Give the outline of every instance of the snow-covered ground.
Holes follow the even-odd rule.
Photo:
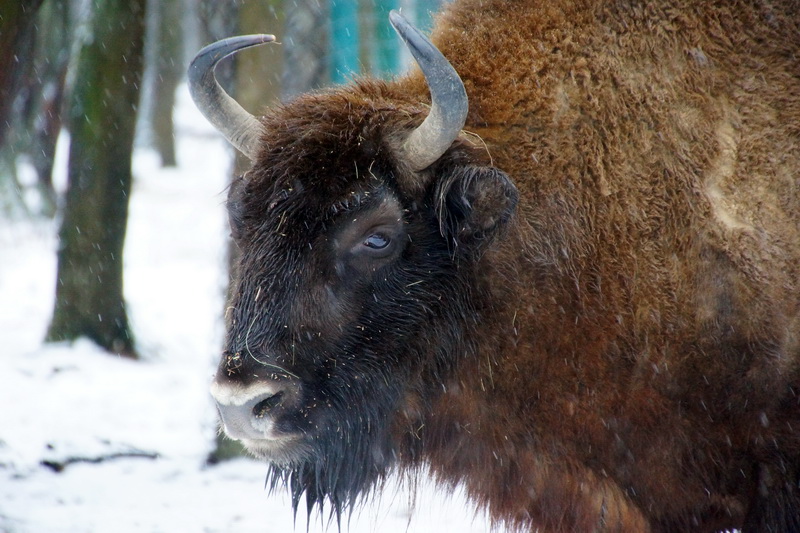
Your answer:
[[[245,458],[213,466],[204,464],[216,430],[215,414],[206,390],[221,343],[226,226],[223,208],[230,155],[224,143],[198,114],[182,88],[177,114],[179,169],[160,169],[155,154],[140,149],[135,156],[135,180],[125,257],[125,291],[130,318],[144,360],[134,362],[105,354],[88,341],[57,345],[41,344],[54,302],[56,225],[49,222],[10,222],[0,218],[0,532],[246,532],[337,531],[313,515],[309,524],[302,509],[295,521],[285,494],[269,494],[265,489],[266,464]],[[415,497],[401,487],[394,485],[342,525],[345,532],[488,532],[487,518],[476,514],[461,494],[449,495],[442,488],[426,485],[420,488]],[[65,164],[63,153],[58,164],[63,175]]]

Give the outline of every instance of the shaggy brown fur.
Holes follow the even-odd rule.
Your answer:
[[[485,142],[494,165],[508,172],[522,195],[513,234],[483,259],[488,281],[502,304],[478,351],[486,356],[480,373],[467,366],[453,382],[463,394],[444,396],[433,427],[470,426],[470,433],[435,451],[431,462],[443,478],[460,477],[498,519],[570,531],[591,531],[603,521],[610,530],[696,530],[741,526],[759,498],[781,500],[783,490],[791,491],[792,519],[779,524],[800,524],[800,397],[800,34],[798,2],[464,2],[443,16],[433,40],[463,76],[470,100],[469,128]]]
[[[359,202],[374,181],[388,182],[416,228],[416,206],[424,206],[458,168],[490,165],[506,173],[520,193],[516,213],[499,233],[464,260],[440,242],[458,267],[449,272],[465,282],[458,292],[426,293],[401,305],[426,307],[431,327],[408,331],[404,341],[386,346],[386,363],[398,382],[387,390],[392,453],[407,467],[427,464],[444,483],[458,483],[499,522],[514,528],[551,531],[713,531],[736,527],[748,531],[791,531],[800,525],[800,1],[553,1],[465,0],[441,14],[432,38],[462,77],[471,103],[466,133],[434,167],[414,174],[393,156],[406,132],[424,118],[427,87],[418,73],[389,84],[363,81],[352,87],[307,96],[267,114],[263,152],[231,206],[242,233],[242,277],[221,380],[252,380],[230,362],[260,315],[253,311],[273,268],[290,280],[290,267],[304,262],[267,234],[274,223],[302,245],[323,242],[306,237],[323,233],[332,201]],[[288,311],[273,301],[270,312],[290,314],[287,324],[320,332],[320,337],[343,336],[341,323],[356,321],[364,309],[323,292],[324,265],[304,266],[297,286],[308,287],[310,301]],[[484,231],[496,224],[492,208],[509,204],[508,197],[491,188],[473,198]],[[278,218],[273,212],[300,191],[306,197]],[[279,363],[300,376],[303,364],[278,356]],[[316,319],[311,307],[333,310]],[[456,311],[438,310],[450,298]],[[273,297],[286,304],[296,293]],[[305,366],[324,364],[308,356]]]

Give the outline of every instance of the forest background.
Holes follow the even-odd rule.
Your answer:
[[[64,531],[104,530],[91,499],[104,508],[114,507],[87,487],[83,476],[94,475],[115,487],[107,496],[127,494],[98,470],[146,493],[152,488],[140,477],[143,461],[176,470],[175,457],[192,464],[189,474],[176,476],[194,485],[213,468],[246,468],[247,475],[218,470],[228,481],[202,481],[223,487],[234,478],[248,484],[267,470],[242,459],[235,443],[219,436],[205,390],[220,345],[228,266],[235,252],[228,243],[223,207],[226,182],[248,166],[201,118],[186,97],[185,72],[192,55],[208,42],[243,33],[275,33],[282,44],[250,50],[222,63],[216,72],[222,85],[253,113],[302,93],[365,74],[390,78],[403,72],[409,62],[387,22],[388,10],[398,8],[424,31],[441,3],[418,0],[287,0],[283,1],[143,0],[0,0],[0,337],[4,337],[0,351],[0,467],[4,488],[0,506],[0,531],[60,530],[33,510],[51,507]],[[128,522],[129,531],[175,530],[154,520]],[[163,413],[185,402],[192,414],[179,421]],[[418,507],[411,490],[399,518],[408,527],[407,509]],[[205,512],[194,516],[201,530],[215,530]],[[172,272],[188,283],[185,293],[165,275]],[[455,505],[457,520],[465,519],[460,502]],[[263,487],[256,483],[254,497],[264,498]],[[434,503],[439,520],[446,508]],[[176,485],[175,492],[187,493],[186,485]],[[442,522],[422,520],[428,528]]]

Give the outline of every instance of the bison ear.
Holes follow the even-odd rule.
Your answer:
[[[437,214],[442,235],[455,245],[477,243],[491,237],[504,227],[514,214],[517,204],[519,195],[515,186],[504,172],[494,167],[463,166],[455,168],[451,175],[439,182],[437,193]]]

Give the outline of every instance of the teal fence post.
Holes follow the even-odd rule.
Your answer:
[[[355,0],[330,0],[330,55],[329,67],[331,80],[335,83],[344,83],[360,72],[359,49],[359,19],[358,14],[359,2]]]
[[[381,77],[388,77],[397,73],[400,66],[400,50],[402,46],[390,24],[388,19],[390,11],[399,7],[399,0],[373,0],[374,6],[373,12],[375,19],[375,25],[374,45],[372,49],[371,62],[374,74]]]

